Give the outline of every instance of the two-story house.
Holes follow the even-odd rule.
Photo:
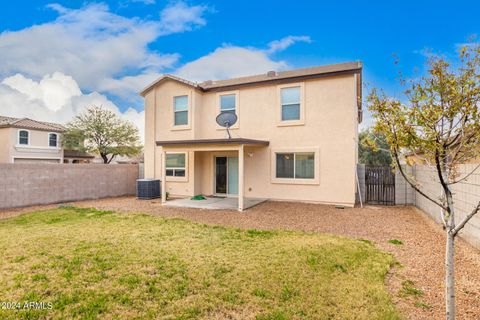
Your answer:
[[[64,150],[61,143],[61,134],[65,131],[65,127],[56,123],[45,122],[24,118],[17,118],[0,116],[0,163],[89,163],[95,157],[87,153],[71,150]]]
[[[166,192],[173,196],[187,197],[200,194],[229,197],[238,197],[238,209],[243,211],[246,198],[313,202],[351,206],[355,204],[358,127],[362,115],[361,106],[361,83],[362,65],[359,61],[280,72],[269,72],[265,74],[224,80],[195,83],[170,75],[164,75],[140,92],[145,100],[145,178],[161,178],[162,188],[162,202],[166,202]],[[216,123],[216,116],[224,111],[237,114],[238,121],[230,130],[232,138],[228,139],[225,129]]]
[[[13,118],[0,116],[0,163],[63,163],[63,149],[60,142],[60,134],[64,131],[64,127],[58,124],[37,121],[26,118]]]

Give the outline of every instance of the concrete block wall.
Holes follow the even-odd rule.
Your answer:
[[[452,186],[456,222],[457,224],[463,220],[468,213],[470,213],[480,200],[480,170],[476,170],[473,174],[469,176],[466,180]],[[432,196],[437,199],[440,199],[442,195],[442,189],[437,175],[435,170],[426,166],[415,166],[415,176],[420,185],[427,194]],[[480,248],[480,213],[473,217],[460,233],[460,236],[478,248]],[[435,221],[440,224],[442,223],[441,216],[441,209],[436,205],[421,195],[417,193],[416,198],[415,205],[427,214]],[[478,164],[463,164],[458,169],[459,177],[463,177],[474,170]]]
[[[411,205],[415,204],[415,194],[414,190],[403,177],[403,176],[398,169],[395,173],[395,205]],[[414,168],[410,166],[403,166],[404,171],[406,175],[410,177],[414,175]]]
[[[361,195],[361,199],[364,204],[365,200],[365,164],[357,164],[357,174],[360,190],[358,190],[358,185],[357,188],[356,199],[356,203],[360,203],[359,193]]]
[[[33,205],[57,203],[72,201],[129,195],[135,195],[136,180],[139,175],[138,165],[130,164],[113,165],[93,164],[0,164],[0,209]]]
[[[480,200],[480,169],[477,169],[468,179],[452,186],[454,204],[456,215],[456,223],[459,223],[476,205]],[[395,177],[395,205],[413,205],[423,211],[437,223],[442,225],[442,213],[440,208],[429,200],[414,190],[405,180],[398,170]],[[408,166],[404,167],[407,174],[412,177],[419,183],[419,187],[427,194],[436,199],[440,200],[443,192],[435,169],[427,166],[416,165],[412,167]],[[480,213],[473,217],[460,233],[460,236],[478,248],[480,248]],[[365,199],[365,165],[359,164],[357,168],[360,185],[360,191],[362,195],[362,199]],[[459,176],[463,177],[475,169],[478,164],[465,164],[458,168]],[[359,199],[357,191],[357,204]]]

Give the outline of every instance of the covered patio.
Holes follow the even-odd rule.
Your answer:
[[[269,141],[240,138],[231,138],[227,139],[205,139],[162,141],[156,141],[157,147],[161,147],[161,179],[162,183],[161,190],[161,201],[163,205],[215,209],[234,209],[241,211],[266,200],[260,199],[246,199],[245,194],[245,157],[257,148],[264,148],[269,145]],[[181,172],[182,176],[172,176],[172,172],[167,163],[167,155],[178,154],[183,152],[186,156],[181,156],[185,163],[184,171]],[[181,191],[173,192],[175,196],[186,197],[183,199],[167,200],[167,192],[173,189]],[[206,200],[190,200],[193,195],[201,195],[208,196]],[[168,170],[170,175],[166,176]],[[182,194],[183,190],[187,192]]]

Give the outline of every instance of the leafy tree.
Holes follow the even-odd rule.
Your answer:
[[[368,128],[359,133],[359,162],[363,164],[372,165],[391,165],[392,159],[390,153],[390,147],[386,140],[385,134],[380,133],[376,133],[370,128]]]
[[[480,209],[480,202],[473,206],[467,215],[457,222],[451,186],[467,179],[478,167],[466,174],[459,174],[458,166],[474,158],[478,153],[480,142],[480,48],[479,43],[462,48],[455,68],[442,57],[433,57],[429,59],[427,75],[417,79],[402,82],[407,88],[405,92],[407,100],[405,104],[395,98],[387,97],[383,92],[373,89],[367,99],[368,105],[376,120],[375,128],[377,132],[384,134],[389,145],[395,165],[410,185],[418,192],[442,209],[442,216],[446,237],[445,277],[446,299],[446,318],[450,320],[455,318],[454,255],[455,238],[468,222]],[[402,151],[418,151],[425,163],[433,169],[439,180],[443,191],[443,195],[440,199],[431,195],[411,176],[407,175],[401,165]]]
[[[83,113],[74,118],[67,126],[67,130],[64,134],[63,141],[64,146],[69,149],[85,151],[99,154],[102,158],[105,164],[110,163],[117,155],[132,156],[139,154],[141,150],[138,129],[131,123],[118,117],[115,113],[97,106],[94,106],[89,108]]]

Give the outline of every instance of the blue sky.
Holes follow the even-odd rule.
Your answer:
[[[388,1],[190,1],[121,0],[100,2],[70,1],[2,1],[0,12],[0,114],[27,116],[64,122],[82,110],[88,104],[101,104],[114,110],[142,128],[143,104],[136,92],[162,73],[168,72],[196,80],[231,77],[263,72],[273,69],[279,70],[356,60],[364,62],[364,81],[370,86],[383,87],[389,94],[398,95],[401,91],[397,79],[399,67],[406,76],[415,76],[422,73],[428,49],[454,59],[457,46],[480,32],[479,1],[403,1],[395,5]],[[394,54],[400,59],[400,65],[393,65]]]

